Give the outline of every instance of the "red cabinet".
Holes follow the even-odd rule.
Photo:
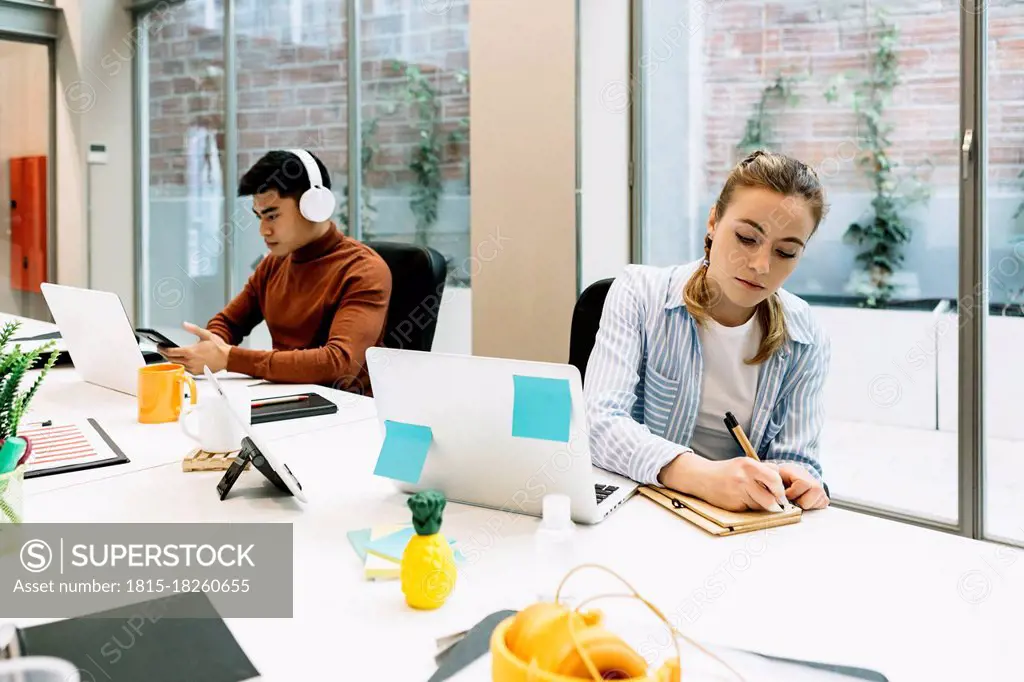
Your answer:
[[[47,277],[47,160],[45,156],[10,158],[11,239],[10,254],[11,287],[15,290],[40,292],[40,285]]]

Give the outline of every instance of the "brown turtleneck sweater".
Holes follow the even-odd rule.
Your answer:
[[[392,284],[390,270],[378,254],[364,244],[344,236],[333,226],[323,237],[283,257],[266,256],[247,281],[244,290],[207,324],[207,328],[232,344],[226,370],[276,382],[319,384],[372,396],[365,360],[365,349],[381,344]],[[256,350],[237,347],[243,338],[265,318],[272,338],[273,350]]]

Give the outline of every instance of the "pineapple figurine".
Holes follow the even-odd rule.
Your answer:
[[[444,603],[454,588],[456,580],[456,566],[453,551],[448,541],[440,531],[443,510],[446,504],[446,497],[438,491],[429,490],[414,494],[409,498],[408,505],[412,512],[415,535],[411,538],[403,553],[400,571],[402,590],[409,606],[419,609],[436,609]]]

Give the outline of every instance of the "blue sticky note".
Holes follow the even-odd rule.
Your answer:
[[[373,554],[396,561],[400,561],[405,549],[415,532],[414,528],[407,528],[370,542],[366,546],[366,551]]]
[[[380,557],[400,562],[407,545],[415,533],[414,528],[406,528],[383,537],[368,542],[365,547],[365,551]],[[455,551],[456,561],[461,560],[461,552]],[[449,545],[453,545],[455,540],[449,539]]]
[[[432,440],[432,431],[430,427],[385,420],[386,434],[373,474],[411,483],[418,483]]]
[[[347,536],[353,548],[362,562],[366,557],[366,545],[370,542],[371,532],[372,529],[363,529],[355,530],[347,532]]]
[[[512,433],[513,437],[533,438],[564,442],[568,442],[571,413],[571,401],[569,381],[565,379],[557,379],[514,375],[514,404]]]

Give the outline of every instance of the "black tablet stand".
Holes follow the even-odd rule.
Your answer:
[[[243,437],[240,451],[220,481],[217,487],[221,500],[225,499],[247,464],[249,462],[280,490],[292,496],[291,491],[249,437]]]

